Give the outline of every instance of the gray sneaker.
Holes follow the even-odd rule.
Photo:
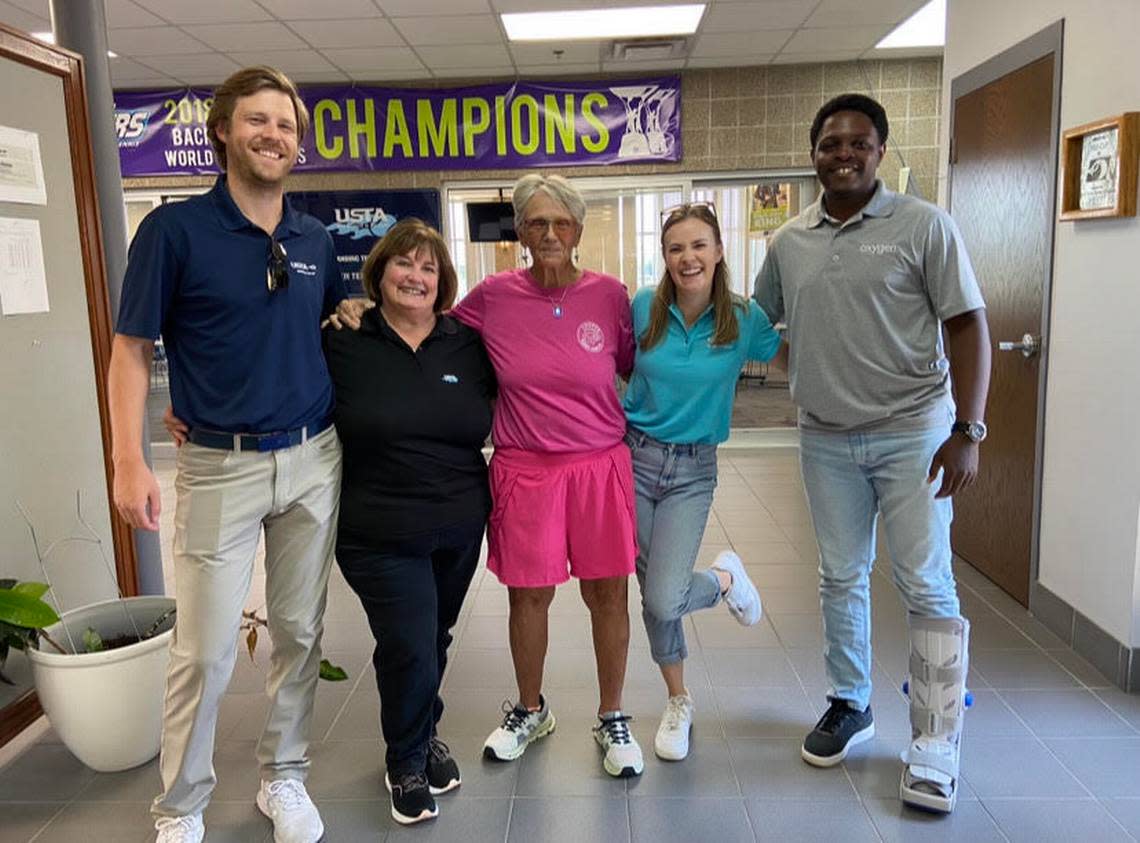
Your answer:
[[[492,760],[507,761],[519,758],[530,743],[553,732],[556,724],[555,719],[544,697],[540,696],[540,710],[532,712],[518,705],[513,705],[508,701],[503,704],[504,717],[501,725],[490,734],[484,745],[484,757]]]

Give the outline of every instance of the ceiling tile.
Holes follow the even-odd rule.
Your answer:
[[[242,66],[267,65],[279,69],[295,80],[299,73],[316,72],[337,72],[337,68],[318,52],[311,50],[265,50],[261,51],[235,51],[227,54]]]
[[[855,50],[862,51],[873,47],[890,28],[881,26],[866,26],[819,29],[799,29],[783,48],[782,53],[824,53]]]
[[[269,20],[271,16],[252,0],[172,0],[135,0],[140,6],[168,22],[176,24],[214,24],[218,23]]]
[[[642,6],[685,5],[697,2],[707,2],[707,0],[611,0],[607,4],[606,0],[490,0],[494,10],[501,13],[508,12],[551,11],[601,8],[608,5],[621,7]]]
[[[112,83],[115,91],[169,89],[183,84],[174,78],[164,76],[155,76],[119,81],[112,75]]]
[[[265,8],[275,17],[282,20],[323,20],[353,18],[363,18],[380,15],[379,8],[370,0],[334,0],[334,2],[314,2],[314,0],[259,0],[261,6]]]
[[[516,65],[519,71],[529,77],[550,77],[562,75],[587,74],[597,73],[600,69],[600,61],[596,59],[592,62],[553,64],[523,64],[516,61]]]
[[[338,48],[404,46],[404,41],[389,22],[377,17],[361,19],[290,22],[289,27],[309,43],[319,48]]]
[[[429,17],[416,17],[394,18],[392,23],[412,46],[462,44],[503,44],[503,37],[495,16],[489,15],[445,15]]]
[[[811,27],[835,27],[848,23],[861,26],[876,24],[897,25],[923,6],[928,0],[822,0],[804,26]]]
[[[315,84],[331,84],[348,82],[351,78],[349,74],[334,69],[326,71],[305,71],[291,76],[295,83],[302,87],[309,87]]]
[[[241,66],[227,56],[217,53],[184,55],[174,55],[150,60],[146,63],[160,73],[182,78],[192,75],[211,78],[216,85]]]
[[[211,52],[211,47],[188,35],[182,30],[172,26],[130,28],[111,30],[108,34],[108,45],[112,51],[125,56],[161,56],[166,55]]]
[[[489,65],[483,66],[433,68],[435,78],[442,79],[469,80],[461,84],[479,84],[470,82],[471,79],[478,79],[498,77],[515,77],[516,73],[515,68],[511,65]]]
[[[601,41],[573,41],[572,42],[528,43],[510,43],[509,50],[516,64],[539,64],[555,66],[561,63],[573,63],[590,62],[597,63],[600,59]],[[554,50],[561,50],[561,57],[555,55]]]
[[[386,15],[390,17],[411,16],[425,16],[488,13],[492,11],[488,0],[377,0],[377,3]]]
[[[850,61],[859,58],[863,51],[859,50],[833,50],[825,52],[816,52],[792,54],[788,53],[783,53],[774,58],[772,64],[794,64]]]
[[[484,68],[494,66],[507,66],[511,64],[510,57],[505,47],[501,45],[458,45],[454,46],[430,46],[418,48],[417,52],[424,63],[435,72],[437,68]]]
[[[714,2],[706,14],[699,31],[703,34],[717,32],[735,32],[743,30],[776,29],[791,29],[801,26],[814,8],[816,0],[771,0],[771,2]]]
[[[8,5],[14,6],[38,17],[43,18],[50,19],[50,9],[49,0],[6,0]]]
[[[645,70],[660,71],[666,71],[672,73],[680,72],[681,63],[677,58],[658,61],[602,61],[602,70],[606,72],[625,71],[641,71]]]
[[[222,51],[239,50],[302,48],[306,46],[297,35],[280,22],[262,22],[260,23],[240,23],[186,26],[185,30],[198,39]]]
[[[690,57],[699,58],[734,55],[745,56],[754,54],[773,53],[779,52],[794,34],[796,30],[761,30],[715,33],[701,36],[690,53]]]
[[[105,5],[106,20],[108,28],[144,27],[149,26],[160,26],[164,24],[163,20],[146,11],[131,0],[106,0]]]
[[[24,32],[51,31],[50,19],[46,16],[42,17],[28,10],[0,0],[0,21]]]
[[[410,48],[404,47],[391,47],[380,50],[372,48],[328,49],[322,50],[323,55],[339,68],[358,76],[361,71],[373,70],[382,71],[403,71],[405,78],[412,78],[424,72],[425,68]]]
[[[152,78],[159,74],[152,68],[143,64],[124,57],[117,57],[109,60],[109,66],[113,82],[143,78]]]

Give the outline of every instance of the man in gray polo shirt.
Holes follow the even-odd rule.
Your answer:
[[[958,229],[946,213],[926,202],[890,191],[875,175],[885,152],[889,124],[882,106],[868,97],[849,93],[822,106],[811,128],[812,160],[823,189],[822,198],[778,231],[756,280],[755,298],[773,321],[786,320],[792,397],[799,409],[802,474],[820,551],[820,591],[826,641],[825,660],[831,686],[828,710],[802,744],[803,760],[822,768],[840,763],[852,745],[872,738],[870,576],[876,545],[876,515],[882,515],[894,580],[908,610],[910,634],[909,691],[913,739],[906,755],[899,794],[906,803],[937,811],[952,811],[958,787],[958,758],[965,693],[969,624],[960,614],[950,550],[951,497],[976,477],[990,367],[989,337],[983,301]]]

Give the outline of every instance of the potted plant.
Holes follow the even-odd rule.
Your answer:
[[[73,543],[94,544],[111,579],[117,582],[99,536],[82,518],[77,497],[77,518],[87,534],[61,538],[41,553],[32,522],[21,506],[19,510],[28,524],[44,583],[0,581],[0,670],[10,648],[24,650],[31,665],[36,691],[42,708],[64,745],[85,764],[100,772],[119,771],[143,764],[157,755],[160,741],[165,678],[175,615],[174,599],[165,596],[123,597],[99,602],[59,614],[43,598],[50,590],[55,598],[45,563],[59,545]]]

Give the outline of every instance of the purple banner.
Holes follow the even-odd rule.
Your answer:
[[[312,126],[303,141],[296,171],[411,170],[527,168],[549,166],[624,164],[651,161],[681,161],[680,78],[676,76],[615,82],[507,83],[450,89],[407,89],[345,86],[304,88],[300,92],[312,115]],[[117,92],[115,118],[123,176],[197,175],[219,172],[206,133],[206,118],[212,101],[210,89],[191,88],[171,91]]]

